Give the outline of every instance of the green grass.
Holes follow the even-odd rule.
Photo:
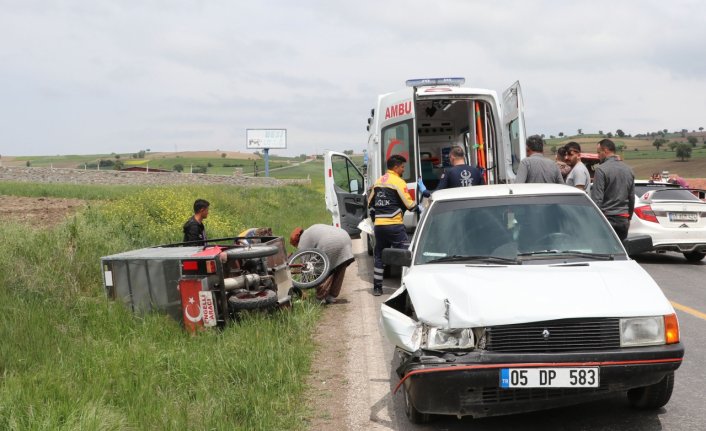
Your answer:
[[[184,172],[189,172],[191,165],[195,166],[206,166],[210,163],[212,166],[207,168],[207,173],[221,175],[232,175],[236,166],[225,167],[224,164],[235,165],[243,169],[243,173],[248,174],[254,172],[255,164],[253,160],[219,158],[195,157],[189,157],[187,158],[157,158],[148,160],[150,168],[157,168],[161,169],[172,170],[176,164],[181,164],[184,168]],[[270,160],[270,169],[289,165],[290,163],[286,161],[276,161]],[[264,174],[265,165],[263,160],[256,160],[257,167],[260,174]],[[142,163],[135,165],[144,167],[147,166],[147,161],[140,160]]]
[[[324,160],[314,160],[312,161],[288,168],[271,172],[270,176],[275,178],[286,179],[309,178],[313,187],[317,190],[323,192],[324,184]]]
[[[243,227],[272,226],[277,235],[287,235],[294,226],[330,222],[320,193],[310,187],[250,188],[220,187],[124,187],[113,193],[108,186],[87,187],[83,196],[79,186],[18,184],[9,187],[4,182],[0,186],[14,189],[15,194],[97,198],[85,210],[54,229],[44,229],[9,223],[0,224],[3,251],[0,255],[0,334],[0,430],[94,430],[153,429],[226,430],[305,429],[306,408],[300,401],[313,350],[310,336],[320,312],[311,302],[297,303],[293,309],[268,315],[253,314],[221,331],[209,331],[194,337],[188,336],[174,320],[156,313],[138,319],[120,304],[107,301],[102,288],[99,256],[181,239],[180,226],[188,216],[194,197],[204,197],[212,202],[211,214],[205,223],[210,237],[234,235]]]
[[[117,185],[113,186],[97,185],[52,184],[0,181],[0,195],[40,197],[75,198],[89,200],[107,200],[121,198],[134,194],[135,192],[148,189],[148,186],[139,186]]]

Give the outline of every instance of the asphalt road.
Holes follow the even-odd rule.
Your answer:
[[[385,405],[389,410],[384,421],[376,420],[375,406],[371,406],[370,429],[413,430],[454,430],[495,431],[512,429],[521,430],[634,430],[646,431],[665,430],[706,430],[706,261],[693,264],[686,261],[681,254],[671,253],[661,254],[649,253],[638,257],[638,261],[659,284],[676,309],[680,323],[681,337],[686,347],[685,361],[676,373],[674,390],[671,400],[664,408],[651,412],[637,411],[630,408],[624,396],[615,396],[609,399],[581,405],[526,414],[479,419],[448,417],[435,417],[429,425],[420,426],[409,423],[405,415],[401,391],[394,395],[387,394]],[[399,380],[394,372],[397,361],[393,357],[393,347],[382,337],[379,345],[389,373],[390,392]],[[399,285],[399,279],[390,278],[385,280],[385,296],[375,299],[376,304],[380,302]],[[362,267],[359,274],[362,278],[366,272]]]

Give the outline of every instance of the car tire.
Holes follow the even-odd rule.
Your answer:
[[[277,254],[279,250],[278,246],[269,245],[253,245],[246,247],[240,247],[229,249],[225,251],[228,259],[251,259],[271,256]]]
[[[252,292],[246,291],[237,293],[229,297],[228,301],[233,310],[237,311],[240,310],[251,310],[268,308],[277,304],[277,294],[274,290],[265,289],[259,292]]]
[[[689,252],[683,253],[684,257],[690,262],[697,262],[703,260],[705,256],[706,258],[706,253],[695,251],[691,251],[693,252]]]
[[[413,405],[411,401],[407,390],[404,384],[402,386],[402,390],[404,401],[405,414],[410,422],[414,424],[424,424],[429,423],[431,419],[431,415],[426,413],[422,413],[417,410]]]
[[[628,400],[632,407],[643,410],[652,410],[660,408],[667,404],[671,397],[674,383],[674,373],[670,372],[659,382],[655,384],[643,387],[631,389],[627,393]]]

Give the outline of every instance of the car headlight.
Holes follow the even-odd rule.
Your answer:
[[[472,329],[468,328],[458,329],[445,329],[430,327],[427,333],[427,337],[426,348],[433,350],[471,349],[474,347],[474,337]]]
[[[646,317],[626,318],[620,319],[620,337],[621,347],[627,347],[665,344],[664,316],[653,316],[651,317]]]

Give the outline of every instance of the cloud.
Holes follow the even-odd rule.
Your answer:
[[[323,149],[362,149],[367,141],[365,122],[378,94],[402,89],[407,78],[436,76],[466,76],[468,85],[501,91],[517,79],[523,84],[528,132],[535,133],[572,133],[580,127],[585,132],[623,128],[628,134],[660,129],[699,128],[706,102],[695,96],[706,92],[706,56],[699,54],[706,31],[700,20],[706,13],[706,5],[699,1],[645,2],[472,1],[448,0],[432,4],[418,0],[381,2],[279,1],[249,2],[178,0],[124,1],[24,1],[0,1],[4,17],[0,33],[0,153],[34,154],[75,153],[172,149],[243,149],[246,127],[287,127],[291,155]]]

